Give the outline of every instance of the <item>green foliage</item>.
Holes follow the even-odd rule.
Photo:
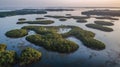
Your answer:
[[[26,26],[22,27],[22,29],[33,30],[36,32],[37,28],[38,29],[37,33],[39,34],[37,35],[32,35],[27,37],[26,39],[31,42],[37,45],[43,46],[44,47],[49,50],[52,50],[54,49],[55,51],[56,47],[55,47],[52,49],[50,48],[52,48],[51,44],[55,46],[57,45],[55,45],[53,43],[57,44],[56,43],[58,44],[65,43],[65,44],[70,42],[67,40],[67,42],[64,38],[71,36],[73,36],[82,41],[84,44],[86,46],[93,49],[98,49],[100,50],[105,49],[105,44],[95,39],[94,40],[95,34],[89,31],[87,31],[75,26],[67,26],[61,25],[63,26]],[[70,28],[72,29],[68,32],[67,33],[61,34],[56,33],[56,31],[51,31],[51,29],[55,29],[53,30],[58,29],[60,28]],[[70,50],[71,51],[72,51],[72,47],[68,47]],[[44,34],[40,32],[45,31],[46,31]],[[68,48],[66,47],[65,47],[66,50]],[[60,49],[56,50],[57,51],[61,52],[58,50]],[[74,47],[77,48],[77,46]],[[36,42],[35,40],[36,38]],[[71,41],[70,43],[72,43]],[[59,44],[58,46],[60,46]],[[62,47],[61,48],[62,50]]]
[[[40,60],[41,56],[42,56],[41,52],[38,51],[32,48],[27,48],[23,50],[20,56],[20,65],[26,65],[37,61]]]
[[[5,33],[7,34],[4,34],[8,37],[13,38],[17,38],[25,36],[28,34],[27,30],[23,29],[14,29],[16,30],[11,30]]]
[[[37,45],[42,46],[48,50],[55,51],[63,53],[69,53],[74,51],[77,50],[79,46],[73,42],[69,41],[64,39],[61,35],[54,32],[50,33],[48,30],[48,34],[42,35],[38,35],[40,34],[33,35],[26,37],[26,41],[27,39],[28,41]]]
[[[14,51],[7,51],[6,49],[6,45],[4,44],[0,44],[0,67],[9,67],[17,61],[15,61],[16,57],[16,52]]]
[[[95,39],[94,38],[95,34],[89,31],[86,31],[77,27],[74,28],[70,31],[68,33],[62,34],[64,38],[65,37],[74,36],[75,37],[83,42],[85,46],[89,47],[89,48],[101,50],[105,48],[105,44]]]
[[[4,44],[0,44],[0,51],[6,51],[4,50],[8,47]]]
[[[105,27],[101,25],[95,24],[86,24],[87,27],[100,30],[102,31],[109,32],[113,31],[113,29],[108,27]]]

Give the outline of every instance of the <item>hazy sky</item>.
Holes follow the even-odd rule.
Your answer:
[[[68,7],[120,7],[120,0],[0,0],[0,7],[4,8],[5,7],[65,7],[63,6]]]

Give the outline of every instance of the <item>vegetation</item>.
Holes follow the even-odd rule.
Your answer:
[[[62,21],[66,21],[68,19],[62,18],[58,20]]]
[[[86,23],[88,21],[84,19],[78,19],[77,22],[80,23]]]
[[[71,16],[71,14],[66,14],[66,16]]]
[[[48,13],[44,10],[36,9],[23,9],[21,10],[10,11],[4,12],[0,12],[0,17],[12,16],[16,15],[20,15],[33,14],[44,14]]]
[[[70,31],[67,33],[63,34],[63,37],[66,37],[73,36],[80,40],[84,43],[84,45],[90,48],[100,50],[105,49],[105,44],[95,39],[94,38],[95,34],[89,31],[86,31],[78,27],[73,28],[71,31]]]
[[[30,47],[24,49],[21,54],[20,57],[18,57],[15,51],[10,51],[6,50],[7,46],[4,44],[0,44],[0,67],[13,67],[13,66],[15,63],[19,63],[21,65],[25,65],[38,61],[41,57],[42,56],[41,52],[38,51],[32,48],[28,48]],[[16,62],[16,60],[17,60],[17,61]]]
[[[89,19],[91,17],[87,16],[71,16],[71,18],[76,19]]]
[[[40,60],[41,56],[42,56],[41,52],[38,51],[32,48],[27,48],[23,50],[20,56],[20,65],[26,65],[37,61]]]
[[[95,34],[89,31],[87,31],[75,26],[25,26],[23,27],[22,28],[22,29],[33,30],[37,33],[39,34],[37,35],[32,35],[27,37],[26,39],[31,42],[35,44],[40,45],[44,47],[49,50],[53,50],[53,49],[50,49],[54,47],[52,46],[51,45],[53,43],[55,43],[55,45],[58,41],[58,44],[65,43],[63,42],[67,43],[67,41],[63,39],[70,36],[73,36],[82,41],[84,44],[86,46],[93,49],[97,49],[101,50],[105,48],[105,44],[95,39],[94,38]],[[56,33],[56,31],[53,31],[52,35],[51,33],[50,35],[51,32],[46,32],[45,32],[43,36],[43,33],[39,32],[43,29],[41,28],[45,28],[46,30],[47,31],[48,28],[49,31],[51,30],[49,29],[54,29],[55,30],[55,29],[64,28],[69,28],[73,29],[71,30],[67,33],[61,34],[61,35]],[[50,45],[49,44],[50,47],[45,47],[44,44],[46,43],[50,43]],[[58,48],[57,47],[56,51],[60,50]],[[60,48],[60,45],[56,45],[59,47]],[[40,28],[40,30],[36,30],[39,29]],[[61,48],[62,50],[63,48],[64,47]],[[66,49],[65,47],[64,51]],[[54,50],[54,51],[55,51],[55,47]],[[45,38],[46,36],[46,40]],[[36,38],[36,42],[35,40]],[[54,39],[55,38],[57,39]]]
[[[90,11],[86,11],[82,12],[82,14],[87,15],[95,15],[108,16],[120,16],[120,11],[118,10],[88,10]]]
[[[120,20],[118,18],[114,18],[106,16],[102,16],[104,17],[94,17],[97,19],[103,19],[114,20]]]
[[[51,24],[55,22],[51,20],[40,20],[38,21],[27,21],[21,22],[17,22],[17,24],[26,24],[24,23],[31,24]]]
[[[56,18],[56,19],[65,18],[70,18],[72,17],[62,16],[55,16],[49,15],[45,15],[45,17]]]
[[[41,20],[46,18],[36,18],[36,20]]]
[[[96,24],[101,25],[111,26],[114,25],[113,23],[105,21],[95,21]]]
[[[21,21],[25,21],[27,19],[23,18],[21,18],[17,20]]]
[[[44,9],[47,11],[74,11],[74,9]]]
[[[42,46],[46,49],[48,50],[55,51],[63,53],[69,53],[77,50],[78,49],[78,45],[73,42],[63,39],[61,35],[56,33],[48,33],[50,34],[40,35],[39,34],[33,35],[26,37],[26,41],[27,39],[28,41],[37,45]]]
[[[100,30],[103,31],[110,32],[114,30],[111,28],[105,27],[101,25],[95,24],[86,24],[87,27]]]
[[[14,51],[7,51],[6,49],[6,45],[4,44],[0,44],[0,67],[9,67],[15,63],[16,61],[15,62],[16,56],[16,52]]]
[[[23,29],[14,29],[16,30],[11,30],[5,33],[7,34],[4,34],[8,37],[13,38],[17,38],[25,36],[28,34],[27,30]]]
[[[4,51],[7,47],[5,44],[0,44],[0,51]]]

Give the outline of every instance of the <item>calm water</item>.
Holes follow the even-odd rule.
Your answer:
[[[89,21],[86,23],[77,23],[76,20],[72,19],[68,19],[67,21],[63,22],[62,22],[57,19],[51,18],[47,18],[45,19],[50,19],[55,21],[55,23],[48,25],[42,25],[40,24],[36,26],[51,26],[68,25],[72,25],[80,27],[86,30],[88,30],[94,32],[96,34],[95,39],[99,40],[106,44],[106,49],[99,51],[95,51],[97,50],[90,49],[84,46],[82,42],[77,39],[73,37],[66,38],[69,40],[76,42],[80,47],[78,50],[73,53],[68,54],[64,54],[55,52],[48,51],[41,47],[35,46],[35,45],[30,43],[25,40],[25,37],[16,39],[7,38],[4,34],[8,31],[14,29],[19,29],[24,26],[31,25],[29,24],[24,24],[20,25],[16,24],[19,18],[26,18],[28,20],[35,20],[35,18],[40,17],[44,17],[45,14],[36,14],[32,15],[23,15],[13,16],[2,18],[0,18],[0,43],[4,43],[7,44],[8,47],[6,48],[9,50],[13,50],[17,51],[17,54],[20,54],[21,50],[25,48],[26,47],[32,47],[41,51],[43,55],[42,54],[42,58],[39,62],[29,65],[29,67],[39,67],[37,66],[46,67],[119,67],[120,65],[120,35],[120,20],[118,21],[114,21],[115,26],[109,26],[115,30],[112,32],[105,32],[93,29],[87,28],[85,25],[85,24],[90,23],[95,23],[93,22],[98,19],[93,18],[87,19]],[[55,12],[49,12],[45,15],[60,15],[71,14],[75,16],[80,16],[82,11],[89,10],[91,9],[87,9],[81,8],[82,9],[77,9],[74,11]],[[60,32],[58,33],[64,33],[69,31],[71,29],[60,29]],[[35,34],[35,32],[31,31],[30,30],[29,35]],[[15,67],[20,67],[17,65],[15,65]],[[111,21],[109,20],[104,20],[107,21]],[[34,23],[33,25],[35,25]]]

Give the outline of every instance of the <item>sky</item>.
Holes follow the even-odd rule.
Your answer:
[[[120,7],[120,0],[0,0],[0,8],[11,7]]]

